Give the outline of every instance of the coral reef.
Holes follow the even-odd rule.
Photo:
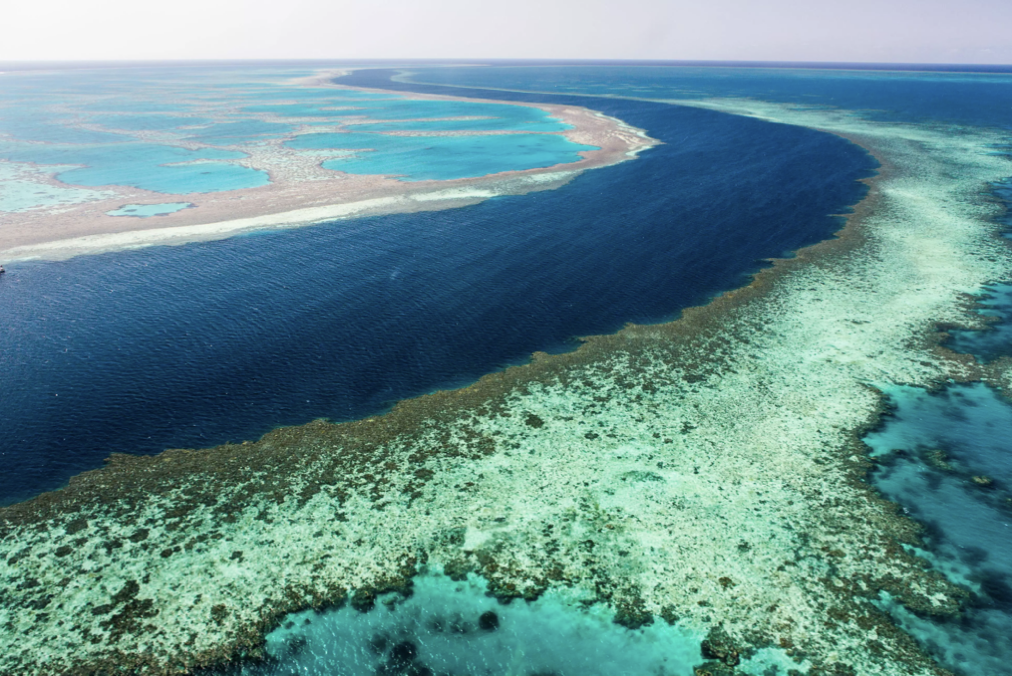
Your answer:
[[[350,601],[365,608],[383,591],[405,587],[421,563],[443,564],[451,577],[480,572],[498,597],[534,599],[549,589],[570,588],[617,610],[617,620],[632,628],[664,620],[706,636],[700,673],[723,673],[748,652],[776,645],[815,674],[925,674],[942,673],[873,603],[884,591],[921,616],[957,614],[965,593],[903,547],[919,543],[918,527],[864,482],[870,463],[860,439],[883,411],[877,383],[935,385],[952,379],[1012,382],[1000,365],[983,366],[940,347],[936,324],[974,325],[962,297],[1012,270],[1012,256],[992,220],[998,207],[981,194],[984,184],[1010,173],[1007,160],[990,152],[988,135],[871,123],[825,111],[798,111],[766,104],[710,101],[705,104],[835,131],[860,142],[880,159],[883,171],[839,238],[807,249],[759,274],[751,284],[665,325],[628,327],[615,335],[589,338],[580,349],[486,376],[470,387],[403,402],[387,415],[337,425],[321,422],[273,431],[258,441],[201,450],[171,450],[154,457],[113,456],[107,467],[75,477],[67,488],[0,510],[0,645],[0,672],[26,674],[105,673],[124,668],[144,674],[169,674],[261,652],[263,636],[286,612]]]

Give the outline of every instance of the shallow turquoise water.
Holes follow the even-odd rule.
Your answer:
[[[141,143],[88,146],[57,145],[37,146],[0,141],[0,157],[15,161],[54,165],[84,165],[80,167],[58,172],[57,178],[66,183],[83,186],[125,185],[158,192],[179,194],[209,192],[254,187],[267,184],[269,180],[265,172],[214,160],[240,159],[244,153],[214,149],[189,150],[180,147]],[[178,164],[199,161],[194,164]]]
[[[246,93],[254,98],[266,100],[284,100],[296,98],[300,100],[309,100],[322,99],[327,101],[331,100],[350,99],[390,100],[403,98],[396,94],[360,91],[349,89],[321,88],[308,88],[294,96],[290,89],[276,89],[261,87],[243,87]]]
[[[420,137],[400,137],[391,135],[354,132],[348,133],[321,133],[303,134],[284,144],[292,149],[331,149],[388,151],[397,149],[407,143],[415,144]]]
[[[997,284],[987,287],[980,301],[982,315],[994,318],[994,322],[986,330],[980,331],[954,330],[950,331],[950,340],[947,346],[958,352],[973,354],[978,357],[979,361],[985,362],[1001,356],[1012,355],[1012,284]]]
[[[633,632],[613,623],[609,613],[583,612],[559,598],[543,598],[531,603],[516,601],[505,606],[485,594],[485,582],[473,577],[459,584],[442,575],[423,575],[415,578],[412,596],[404,601],[391,595],[366,614],[348,606],[326,613],[302,612],[289,617],[287,623],[267,637],[267,652],[282,663],[259,673],[274,674],[380,674],[401,662],[414,664],[418,674],[424,667],[438,674],[549,674],[581,676],[592,673],[601,675],[686,674],[701,660],[699,645],[703,637],[660,623]]]
[[[397,175],[408,181],[434,179],[445,180],[484,175],[503,171],[522,170],[581,160],[578,151],[593,150],[594,146],[576,144],[559,135],[549,134],[511,134],[464,136],[398,136],[364,133],[336,133],[332,134],[305,134],[286,144],[290,147],[301,149],[345,149],[362,151],[350,157],[330,159],[322,163],[323,167],[349,173]]]
[[[446,180],[541,167],[581,160],[578,151],[597,149],[593,146],[577,145],[559,136],[549,135],[516,135],[457,137],[419,137],[412,143],[405,142],[395,150],[377,151],[351,158],[337,158],[323,162],[323,167],[351,173],[370,174],[393,174],[410,181],[431,179]]]
[[[187,117],[159,114],[140,114],[136,115],[115,114],[111,115],[97,115],[90,118],[92,122],[113,129],[136,130],[163,130],[211,123],[212,119],[192,116]]]
[[[249,141],[255,138],[276,137],[290,133],[294,130],[291,125],[251,119],[233,122],[218,123],[190,133],[189,138],[201,140],[208,143],[230,145]]]
[[[194,205],[188,202],[180,202],[178,203],[146,204],[147,205],[132,204],[128,204],[115,210],[108,211],[107,214],[113,216],[126,216],[139,217],[143,218],[171,214]]]
[[[40,207],[77,204],[111,196],[108,192],[89,189],[46,184],[30,180],[22,173],[5,171],[9,169],[11,165],[0,165],[0,212],[22,212]]]
[[[118,114],[129,113],[133,114],[156,113],[179,113],[191,110],[191,105],[139,99],[132,97],[117,97],[105,99],[99,102],[91,103],[82,103],[77,109],[84,111],[108,112]]]
[[[243,108],[243,112],[254,113],[270,113],[285,117],[323,117],[344,118],[352,116],[364,116],[367,109],[362,107],[362,103],[356,102],[335,100],[317,105],[302,103],[271,104],[248,106]],[[335,125],[340,120],[335,120]]]
[[[883,427],[864,438],[882,463],[872,476],[874,484],[889,498],[899,503],[910,516],[927,526],[925,556],[936,568],[975,593],[963,619],[946,622],[928,621],[887,600],[883,605],[945,665],[963,674],[1006,674],[1012,661],[1012,405],[987,386],[979,384],[952,386],[934,395],[916,387],[892,387],[885,391],[896,408]]]
[[[267,172],[231,164],[208,162],[178,166],[167,166],[138,161],[129,163],[125,162],[99,165],[60,173],[59,178],[65,182],[84,186],[125,185],[163,193],[174,194],[205,193],[257,187],[270,183]]]
[[[94,144],[115,143],[125,141],[128,137],[113,133],[68,127],[60,123],[60,118],[43,114],[12,114],[8,111],[0,110],[0,131],[17,139],[26,141],[50,143]]]
[[[443,118],[481,116],[487,116],[493,120],[473,121],[487,126],[481,127],[461,127],[465,129],[499,129],[539,131],[563,131],[569,127],[563,123],[549,116],[546,112],[536,108],[525,106],[503,106],[499,104],[475,103],[452,101],[437,101],[405,99],[401,100],[364,102],[360,103],[369,118],[376,120],[406,120],[414,118]],[[396,124],[391,124],[389,128],[398,128]]]
[[[323,101],[312,103],[290,103],[247,106],[242,109],[250,113],[271,113],[286,117],[325,117],[340,118],[350,124],[368,124],[368,131],[414,130],[431,131],[511,131],[554,132],[565,131],[571,127],[538,108],[525,106],[449,101],[437,101],[410,99],[380,98],[363,93],[363,98],[346,97],[342,92],[337,101]],[[442,119],[438,118],[482,118],[478,119]],[[386,122],[369,123],[379,119]]]
[[[334,123],[379,120],[369,131],[403,130],[473,132],[519,131],[532,132],[559,132],[570,128],[540,109],[522,105],[415,99],[398,95],[328,87],[305,87],[291,84],[292,78],[307,74],[302,70],[266,69],[141,67],[125,69],[84,69],[69,73],[23,71],[0,74],[0,139],[0,160],[84,166],[60,173],[59,180],[80,186],[122,185],[171,194],[205,193],[257,187],[270,182],[266,172],[224,163],[172,166],[181,161],[239,158],[241,154],[215,155],[213,147],[241,148],[248,144],[263,145],[265,141],[288,140],[299,146],[299,117],[334,119]],[[473,135],[421,145],[414,139],[385,138],[386,151],[326,166],[354,173],[393,173],[409,180],[470,177],[577,161],[582,147],[560,136],[493,138]],[[416,118],[470,118],[421,120]]]
[[[686,676],[705,660],[701,652],[702,634],[659,620],[633,631],[613,622],[613,613],[598,604],[584,604],[577,598],[549,593],[532,602],[516,600],[504,605],[488,594],[486,580],[474,575],[457,582],[437,571],[424,572],[413,578],[409,596],[393,593],[381,596],[370,610],[357,610],[348,605],[321,612],[311,610],[287,615],[280,627],[266,636],[267,659],[262,663],[203,673],[249,676],[375,676],[379,674],[481,676],[648,676]],[[764,648],[745,658],[737,668],[737,673],[759,676],[775,676],[799,667],[779,649]]]
[[[346,123],[357,130],[368,131],[452,131],[475,130],[485,131],[510,130],[518,127],[524,131],[535,132],[549,132],[560,131],[573,128],[569,125],[553,120],[522,122],[518,123],[509,119],[499,118],[488,118],[484,119],[449,119],[407,120],[387,122],[350,122]]]

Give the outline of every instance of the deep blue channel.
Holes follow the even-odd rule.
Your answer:
[[[615,331],[626,322],[662,321],[744,282],[764,261],[828,237],[843,224],[838,216],[861,198],[866,188],[856,180],[873,174],[876,162],[856,145],[824,133],[706,111],[648,102],[472,91],[487,98],[566,102],[599,110],[642,128],[665,143],[633,161],[585,173],[562,189],[493,200],[463,209],[362,219],[197,244],[82,257],[68,261],[10,265],[0,284],[0,502],[13,502],[61,485],[72,475],[96,467],[112,452],[153,453],[168,447],[198,447],[255,438],[273,428],[321,417],[344,421],[383,411],[397,400],[443,387],[459,386],[541,350],[572,349],[576,336]],[[388,85],[386,72],[359,73],[354,84]],[[397,83],[398,89],[443,90]]]

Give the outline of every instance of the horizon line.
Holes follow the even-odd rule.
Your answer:
[[[45,68],[77,68],[170,65],[198,66],[268,64],[372,65],[391,65],[401,64],[407,66],[451,64],[463,65],[504,64],[545,65],[634,65],[763,68],[833,69],[840,70],[881,70],[997,73],[1012,72],[1012,64],[945,63],[941,62],[922,63],[912,62],[750,60],[633,59],[493,58],[263,58],[195,59],[108,59],[0,61],[0,70],[29,70]]]

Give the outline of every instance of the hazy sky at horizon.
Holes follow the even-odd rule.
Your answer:
[[[142,59],[240,59],[473,58],[754,60],[1012,64],[1012,0],[851,0],[847,2],[814,0],[501,0],[181,0],[158,2],[129,0],[7,0],[0,25],[0,61]]]

